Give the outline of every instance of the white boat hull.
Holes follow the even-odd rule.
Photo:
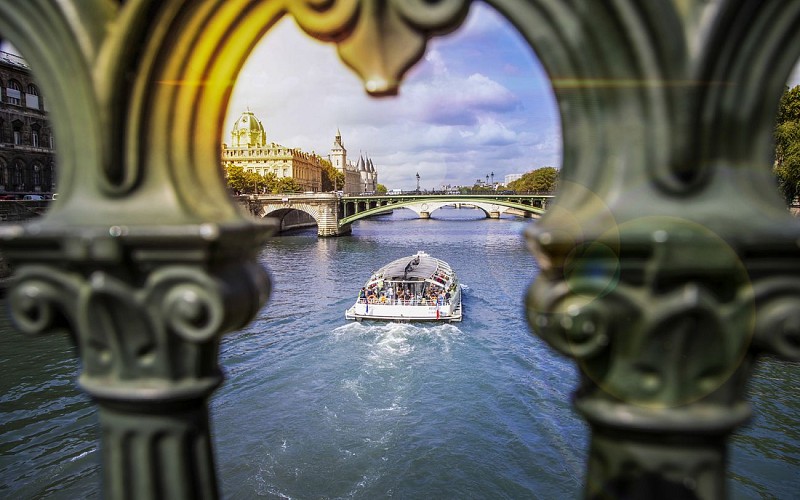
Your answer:
[[[435,321],[456,322],[462,320],[460,297],[457,304],[441,306],[427,305],[400,305],[356,303],[345,312],[345,318],[349,320],[361,320],[366,319],[370,320],[411,321]]]

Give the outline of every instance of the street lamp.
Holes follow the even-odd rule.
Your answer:
[[[418,172],[416,174],[416,182],[417,180],[416,189],[418,195],[420,191],[420,176]]]

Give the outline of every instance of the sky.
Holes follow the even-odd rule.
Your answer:
[[[262,121],[269,141],[327,157],[336,133],[339,129],[350,160],[356,161],[361,153],[371,158],[378,172],[378,182],[390,189],[414,189],[418,172],[422,189],[437,189],[445,185],[473,185],[478,179],[502,182],[507,174],[520,174],[545,166],[561,167],[562,151],[561,126],[553,92],[538,59],[516,30],[489,6],[475,2],[463,26],[450,35],[430,39],[425,56],[407,74],[397,97],[373,98],[367,95],[358,76],[338,59],[334,44],[322,43],[304,34],[289,15],[279,22],[254,49],[240,73],[233,90],[221,141],[230,144],[230,130],[243,112],[249,109]],[[789,86],[800,85],[800,61],[788,81]],[[8,44],[0,44],[0,49],[16,53]]]
[[[556,102],[545,74],[533,52],[503,17],[485,5],[475,4],[463,26],[456,32],[430,41],[424,58],[407,74],[397,97],[374,98],[367,95],[359,78],[337,58],[335,45],[318,42],[304,34],[289,17],[282,19],[252,52],[236,83],[229,106],[222,142],[230,143],[230,130],[243,112],[249,109],[262,121],[269,141],[328,157],[338,128],[350,161],[362,154],[372,159],[378,173],[378,182],[390,189],[414,189],[419,172],[421,189],[436,189],[446,185],[474,185],[477,179],[503,182],[506,174],[520,174],[545,166],[561,167],[562,143]]]
[[[414,189],[418,172],[422,189],[436,189],[446,185],[473,185],[478,180],[503,181],[506,174],[520,174],[545,166],[561,167],[562,154],[561,126],[553,92],[538,59],[514,28],[490,7],[475,2],[464,25],[454,33],[430,40],[424,58],[407,74],[397,97],[376,99],[367,96],[357,75],[339,61],[334,44],[325,44],[305,35],[288,16],[279,22],[255,48],[236,82],[228,111],[222,142],[230,143],[230,131],[241,113],[249,109],[262,121],[269,141],[327,157],[338,128],[350,161],[362,154],[370,156],[378,172],[378,182],[390,189]],[[789,86],[800,84],[800,62],[789,79]]]

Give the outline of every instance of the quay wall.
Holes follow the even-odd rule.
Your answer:
[[[49,205],[50,201],[16,200],[0,200],[0,224],[9,225],[25,222],[38,217],[44,213]],[[0,280],[4,280],[10,276],[12,271],[0,250]]]

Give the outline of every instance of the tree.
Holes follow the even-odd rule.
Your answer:
[[[259,175],[247,170],[240,166],[227,166],[225,169],[227,183],[230,189],[240,193],[254,193],[258,186],[260,179]]]
[[[278,179],[275,185],[272,189],[272,193],[285,193],[298,192],[302,190],[301,188],[293,178],[289,177],[283,177]]]
[[[385,185],[378,183],[376,187],[376,192],[379,194],[386,194],[388,191],[387,187]]]
[[[268,172],[262,177],[263,181],[263,185],[262,189],[266,192],[273,192],[278,181],[278,178],[276,174],[272,172]]]
[[[800,194],[800,84],[791,89],[787,88],[780,101],[775,132],[775,160],[773,170],[778,180],[778,186],[787,204],[791,204]]]
[[[515,191],[552,192],[556,190],[558,183],[559,173],[558,169],[549,166],[545,166],[527,173],[520,178],[508,184],[509,188]]]
[[[270,172],[263,176],[253,171],[246,170],[242,167],[233,165],[225,168],[226,181],[229,188],[239,193],[255,193],[272,192],[278,179],[276,175]]]
[[[328,160],[322,160],[322,191],[334,191],[343,190],[345,179],[344,173],[333,167]]]

